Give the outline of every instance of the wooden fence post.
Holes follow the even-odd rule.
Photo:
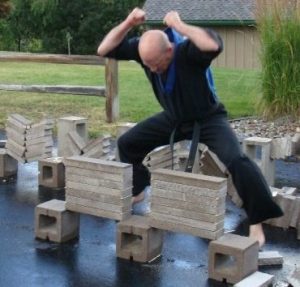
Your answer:
[[[107,61],[105,67],[106,89],[106,121],[109,123],[115,122],[118,119],[119,115],[119,107],[118,86],[118,63],[116,60],[112,59],[107,59]]]

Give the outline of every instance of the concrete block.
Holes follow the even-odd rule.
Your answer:
[[[54,199],[38,205],[35,209],[35,234],[36,238],[45,239],[56,242],[64,242],[72,239],[78,237],[79,231],[79,214],[71,212],[66,210],[65,203],[66,202]]]
[[[7,138],[12,140],[18,144],[22,146],[26,145],[25,144],[25,134],[20,133],[9,127],[7,127],[6,130],[6,134]]]
[[[183,184],[189,186],[198,186],[203,188],[207,188],[211,190],[221,190],[222,188],[227,187],[227,183],[226,179],[218,177],[209,176],[198,174],[193,174],[180,171],[169,170],[165,169],[159,169],[152,172],[152,179],[154,180],[158,180],[167,182]]]
[[[210,242],[209,247],[209,278],[219,281],[227,280],[225,282],[234,284],[240,281],[257,270],[258,256],[259,246],[258,242],[248,237],[243,237],[238,235],[230,234],[226,234],[217,240]]]
[[[299,157],[300,157],[300,134],[299,132],[295,134],[292,139],[292,155]]]
[[[163,231],[151,227],[148,222],[148,218],[144,216],[139,216],[133,215],[128,219],[117,224],[117,257],[130,260],[131,259],[138,262],[147,262],[151,261],[156,258],[161,254],[163,243]]]
[[[84,139],[75,131],[70,131],[68,134],[69,140],[70,138],[70,143],[74,145],[82,152],[84,147],[85,147],[86,143]]]
[[[9,155],[5,149],[4,148],[0,148],[0,178],[4,178],[16,175],[18,170],[18,161]]]
[[[21,163],[26,163],[26,161],[24,157],[20,156],[12,151],[8,149],[6,149],[7,154],[9,155],[16,160]]]
[[[5,147],[7,140],[0,140],[0,148],[5,148]]]
[[[83,157],[85,156],[73,156],[68,158],[64,159],[65,166],[68,167],[73,167],[82,169],[86,170],[99,171],[104,172],[110,174],[123,175],[126,177],[132,177],[132,165],[130,164],[123,163],[119,162],[115,162],[98,159]]]
[[[264,287],[273,286],[272,283],[273,283],[274,275],[272,275],[260,272],[256,271],[258,272],[255,272],[241,281],[234,285],[234,287]]]
[[[290,227],[298,228],[297,227],[298,222],[300,222],[300,197],[296,197],[293,203],[292,212],[292,214],[290,222]]]
[[[26,133],[26,129],[27,129],[25,125],[22,124],[14,119],[10,117],[8,117],[6,124],[6,128],[10,128],[16,132],[21,134],[25,134]]]
[[[86,118],[71,116],[69,117],[64,117],[59,119],[58,122],[58,156],[62,156],[64,157],[71,156],[72,154],[68,146],[69,145],[68,134],[69,132],[74,131],[82,138],[85,143],[87,143],[88,137],[87,119]]]
[[[20,157],[24,157],[25,152],[26,148],[25,147],[20,145],[14,141],[10,139],[8,139],[6,145],[6,149],[12,151],[12,152]]]
[[[300,287],[300,268],[298,267],[296,267],[296,268],[292,273],[287,279],[288,279],[288,281],[292,287]]]
[[[163,230],[166,230],[179,233],[184,233],[203,238],[214,240],[218,238],[224,234],[224,229],[222,228],[216,231],[211,231],[199,228],[196,228],[188,225],[180,224],[180,225],[175,221],[167,220],[169,221],[163,220],[162,220],[151,217],[151,212],[150,214],[149,223],[152,227]]]
[[[258,259],[258,266],[265,266],[278,265],[282,265],[283,263],[283,258],[279,253],[278,251],[265,251],[263,252],[259,252]]]
[[[272,139],[267,138],[255,137],[249,137],[251,138],[246,138],[243,142],[243,149],[246,155],[257,164],[269,185],[272,186],[274,185],[275,177],[275,163],[273,159],[271,157],[271,151]]]
[[[73,211],[75,212],[87,214],[99,217],[103,217],[116,220],[124,220],[131,216],[131,209],[130,211],[122,212],[116,212],[112,211],[104,210],[100,208],[96,208],[89,206],[87,206],[80,204],[68,201],[67,200],[66,205],[67,210]]]
[[[58,157],[53,157],[55,158],[50,158],[39,160],[38,164],[39,170],[39,175],[38,179],[39,185],[48,187],[53,188],[61,188],[65,187],[65,168],[63,163],[63,159]]]
[[[32,121],[27,119],[21,115],[17,114],[10,114],[9,117],[9,119],[13,119],[18,122],[22,125],[27,127],[28,128],[32,125]]]

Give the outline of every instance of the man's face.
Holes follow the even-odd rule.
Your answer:
[[[147,66],[151,71],[151,72],[160,74],[166,71],[172,59],[172,50],[168,50],[164,52],[159,54],[160,55],[150,55],[152,56],[146,59],[142,59],[145,66]]]

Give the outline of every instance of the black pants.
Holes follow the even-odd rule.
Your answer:
[[[243,154],[236,136],[228,123],[226,112],[221,105],[215,113],[204,120],[200,122],[201,128],[199,141],[207,145],[209,149],[217,155],[227,168],[231,175],[236,189],[244,204],[244,208],[251,224],[259,223],[267,219],[281,216],[283,214],[278,205],[273,202],[270,190],[260,170],[255,163]],[[120,158],[122,162],[133,164],[133,195],[139,194],[146,186],[150,184],[150,175],[147,169],[142,164],[144,157],[155,148],[169,143],[170,135],[178,123],[170,118],[165,112],[161,112],[139,123],[119,138],[118,145]],[[187,122],[181,124],[178,128],[175,135],[174,142],[192,138],[193,128],[194,122]]]

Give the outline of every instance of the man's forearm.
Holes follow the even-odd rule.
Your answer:
[[[100,56],[104,56],[119,45],[126,36],[129,31],[130,31],[131,27],[128,22],[127,20],[124,21],[114,28],[108,33],[100,44],[96,53]]]
[[[145,12],[139,8],[134,8],[124,21],[110,31],[106,36],[99,46],[97,52],[99,56],[104,56],[118,46],[123,40],[126,36],[129,31],[134,27],[139,25],[143,23],[145,19]]]
[[[171,11],[166,14],[166,15],[164,19],[164,23],[168,26],[175,29],[178,32],[184,36],[185,36],[190,40],[202,51],[217,51],[219,48],[219,43],[212,38],[205,30],[199,27],[194,26],[186,24],[186,23],[181,20],[179,14],[175,11]]]

